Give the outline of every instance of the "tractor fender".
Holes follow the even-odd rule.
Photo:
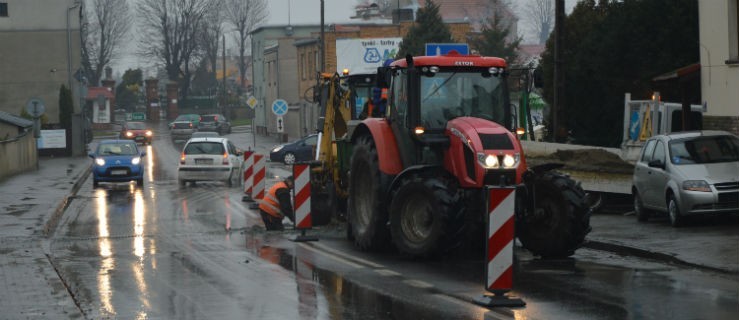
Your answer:
[[[401,185],[404,178],[412,175],[419,172],[424,172],[443,171],[444,167],[441,165],[415,165],[405,169],[394,177],[387,192],[386,199],[390,202],[392,193]]]
[[[374,141],[377,152],[379,167],[380,171],[385,175],[394,176],[402,171],[402,165],[398,148],[397,142],[390,126],[386,120],[381,118],[368,118],[358,125],[354,131],[351,138],[353,145],[359,137],[367,134],[371,135]]]

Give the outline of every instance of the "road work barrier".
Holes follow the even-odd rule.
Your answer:
[[[485,295],[474,300],[476,303],[489,307],[520,307],[526,305],[522,300],[509,298],[505,294],[512,289],[513,281],[513,253],[515,224],[514,226],[515,196],[515,188],[505,187],[488,187],[486,191],[488,207],[485,280],[485,289],[494,295]]]
[[[265,188],[266,164],[266,156],[255,153],[252,155],[253,161],[253,170],[251,188],[251,192],[247,194],[251,197],[246,201],[254,202],[249,205],[249,209],[258,209],[258,201],[264,198]],[[246,194],[242,199],[243,200],[247,198]],[[250,186],[245,185],[245,188],[250,188]]]
[[[241,201],[247,201],[252,202],[254,201],[251,196],[253,185],[254,161],[254,156],[255,152],[251,151],[245,151],[243,155],[244,157],[244,171],[243,177],[244,195]]]
[[[317,237],[305,235],[307,230],[312,228],[311,205],[310,164],[295,164],[293,167],[294,189],[294,200],[295,228],[301,232],[300,235],[291,240],[300,242],[307,241],[318,241]]]

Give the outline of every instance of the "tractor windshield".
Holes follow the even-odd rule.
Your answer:
[[[421,120],[426,129],[445,129],[447,121],[454,118],[465,116],[482,118],[503,124],[505,119],[505,101],[504,97],[505,89],[500,77],[478,72],[442,72],[421,76],[421,93],[420,97],[421,113]]]

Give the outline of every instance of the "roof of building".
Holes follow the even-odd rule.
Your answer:
[[[32,127],[33,125],[33,121],[14,115],[6,112],[0,111],[0,121],[20,127],[25,128]]]

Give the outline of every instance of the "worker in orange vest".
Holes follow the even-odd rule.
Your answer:
[[[291,191],[294,187],[294,181],[292,176],[289,176],[282,181],[277,183],[271,187],[260,202],[259,206],[260,214],[265,225],[266,230],[285,230],[282,221],[286,215],[294,224],[294,215],[291,202]]]

